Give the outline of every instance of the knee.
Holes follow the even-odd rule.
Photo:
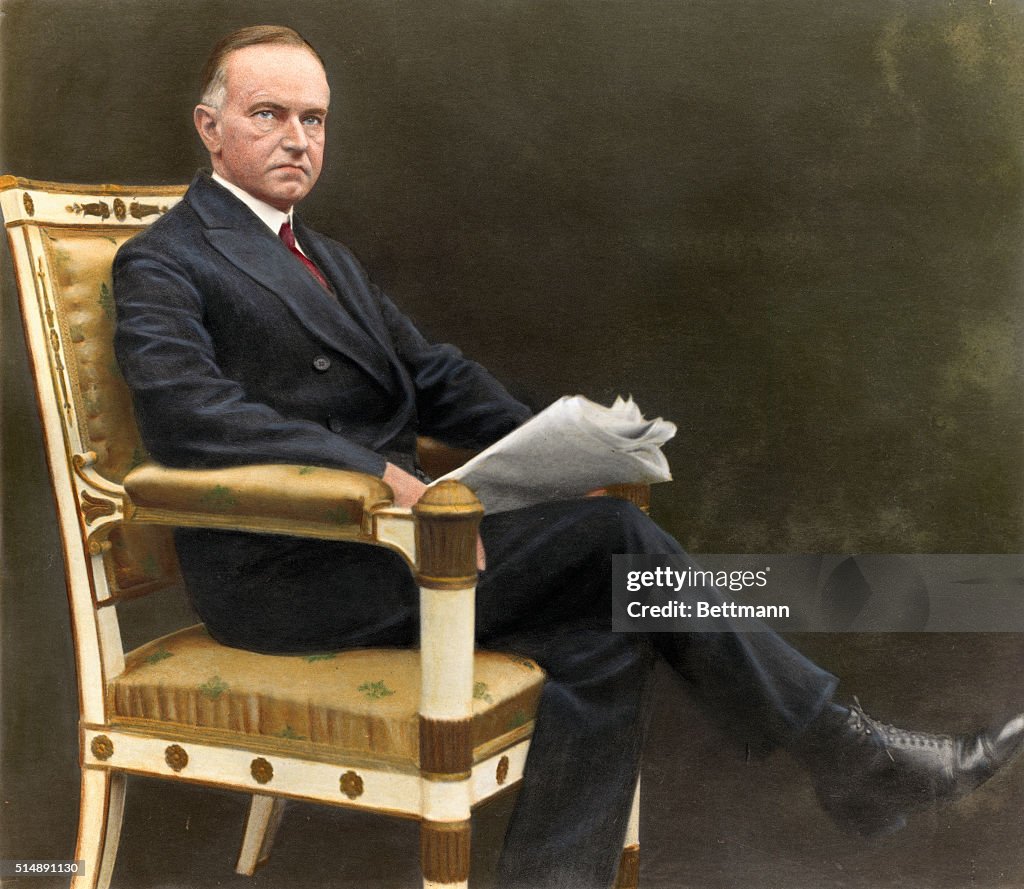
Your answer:
[[[656,658],[656,649],[644,634],[611,632],[607,629],[577,624],[566,634],[565,627],[541,650],[533,654],[550,679],[571,688],[578,694],[590,689],[618,687],[624,693],[630,690],[637,693],[644,687],[652,672]],[[566,643],[566,637],[571,638],[571,644]]]
[[[583,497],[581,508],[588,514],[589,520],[596,523],[603,522],[613,525],[631,526],[636,523],[651,520],[640,509],[630,502],[616,497],[608,496]]]

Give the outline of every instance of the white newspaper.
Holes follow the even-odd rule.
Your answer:
[[[550,500],[577,497],[604,486],[614,484],[663,482],[671,479],[670,467],[660,447],[676,434],[676,425],[661,418],[645,419],[632,399],[617,398],[610,409],[578,395],[562,397],[537,415],[442,479],[457,479],[474,491],[488,513],[502,512]]]

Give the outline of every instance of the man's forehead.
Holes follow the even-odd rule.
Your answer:
[[[284,44],[267,44],[243,47],[230,53],[224,61],[228,92],[244,102],[260,96],[269,97],[287,94],[293,98],[297,95],[308,98],[312,104],[322,103],[326,108],[330,93],[323,66],[313,53],[303,47]]]

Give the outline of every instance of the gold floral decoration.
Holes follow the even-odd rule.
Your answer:
[[[82,204],[76,202],[66,207],[66,211],[77,215],[92,216],[97,216],[104,220],[108,219],[111,211],[109,205],[104,201],[97,201],[88,203]]]
[[[168,766],[175,772],[180,772],[187,766],[189,759],[187,752],[180,745],[174,744],[167,747],[165,751],[165,760]]]
[[[340,777],[340,790],[350,799],[355,799],[363,794],[364,790],[364,786],[363,779],[355,771],[348,771]]]
[[[90,746],[90,750],[95,758],[102,761],[106,761],[112,757],[114,750],[112,742],[108,736],[104,735],[98,735],[93,738]]]
[[[86,522],[90,524],[94,522],[99,518],[111,515],[116,512],[116,507],[114,503],[106,499],[94,496],[86,491],[82,491],[80,495],[81,497],[82,511],[86,519]]]
[[[165,205],[161,205],[143,204],[137,201],[132,201],[129,210],[131,216],[136,219],[144,219],[146,216],[166,213],[169,208]]]
[[[258,757],[252,761],[250,768],[251,774],[254,780],[260,784],[267,784],[272,780],[274,772],[273,768],[270,762],[262,757]]]

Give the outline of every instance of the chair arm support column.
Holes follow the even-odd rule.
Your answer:
[[[650,513],[651,497],[651,485],[644,483],[627,483],[625,484],[613,484],[605,487],[606,495],[631,502],[645,513]]]
[[[476,539],[483,508],[471,491],[457,481],[445,481],[427,490],[413,509],[416,528],[417,578],[420,588],[421,618],[421,693],[419,722],[421,786],[421,865],[425,885],[466,889],[470,862],[472,787],[472,719],[475,631]]]
[[[421,657],[420,770],[439,775],[464,776],[472,766],[471,716],[472,718],[474,638],[475,633],[476,539],[483,508],[473,493],[458,481],[445,481],[429,489],[413,508],[416,524],[417,577],[421,599]]]

